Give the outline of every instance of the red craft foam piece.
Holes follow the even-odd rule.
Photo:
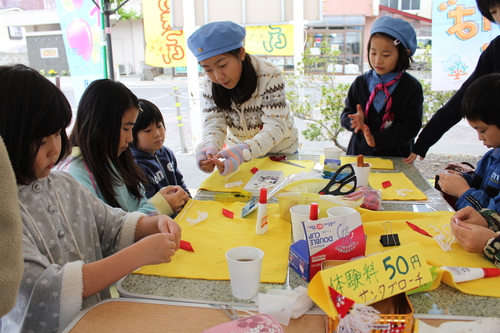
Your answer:
[[[223,215],[229,218],[233,219],[234,217],[234,212],[228,210],[223,208],[222,211]]]
[[[191,252],[195,252],[192,246],[189,242],[182,240],[181,239],[180,248],[181,249]]]
[[[382,184],[383,188],[386,188],[392,186],[392,183],[389,181],[384,181]]]
[[[254,174],[258,172],[260,170],[256,167],[254,167],[251,169],[249,170]]]

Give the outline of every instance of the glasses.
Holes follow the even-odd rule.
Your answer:
[[[330,181],[323,189],[318,192],[319,194],[336,195],[346,195],[351,193],[355,191],[357,186],[357,178],[354,169],[351,164],[345,164],[338,169],[335,173]]]

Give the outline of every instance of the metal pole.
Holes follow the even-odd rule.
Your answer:
[[[109,0],[104,0],[105,27],[106,39],[107,53],[108,67],[109,75],[109,79],[114,80],[114,69],[112,53],[112,43],[111,32],[110,19],[110,15],[114,13],[115,12],[110,10],[110,4]]]
[[[174,84],[173,89],[173,93],[175,97],[175,105],[177,113],[177,123],[178,125],[181,144],[182,151],[183,153],[187,153],[187,149],[185,141],[183,127],[184,125],[182,121],[182,116],[180,107],[181,105],[179,97],[180,92],[179,94],[178,86]]]

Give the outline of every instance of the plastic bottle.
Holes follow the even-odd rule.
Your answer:
[[[442,266],[441,268],[451,273],[454,279],[454,282],[457,283],[483,278],[491,277],[500,276],[500,268],[474,268],[451,266]]]
[[[265,234],[267,232],[268,228],[268,223],[267,200],[267,188],[261,188],[260,190],[260,194],[259,201],[257,209],[258,209],[256,225],[256,234],[261,235]]]

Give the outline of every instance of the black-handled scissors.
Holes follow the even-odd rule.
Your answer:
[[[357,186],[357,178],[354,169],[351,164],[345,164],[338,169],[333,176],[330,181],[323,189],[318,192],[319,194],[338,195],[346,195],[351,193],[355,191]]]

